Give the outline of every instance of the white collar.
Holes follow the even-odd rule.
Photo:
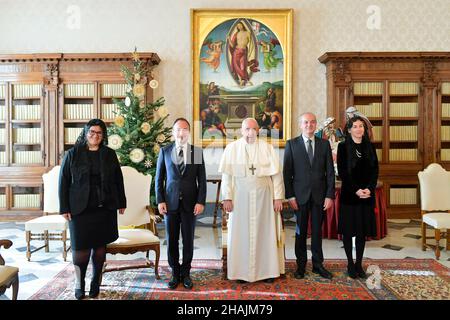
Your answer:
[[[175,143],[176,150],[177,148],[178,150],[181,146],[183,149],[184,151],[187,147],[187,143],[179,145],[180,144]]]
[[[307,143],[309,139],[312,141],[313,144],[315,141],[315,135],[314,135],[310,138],[302,134],[302,137],[304,141],[304,143]]]

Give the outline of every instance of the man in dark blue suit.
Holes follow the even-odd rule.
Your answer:
[[[298,137],[287,141],[285,149],[283,173],[285,186],[285,196],[289,201],[290,206],[295,210],[297,225],[295,244],[295,251],[297,262],[297,270],[294,275],[298,280],[304,277],[307,260],[307,247],[306,243],[309,217],[311,216],[311,244],[313,272],[318,274],[327,279],[332,279],[332,274],[323,267],[322,236],[323,214],[332,206],[335,192],[335,176],[331,150],[329,141],[314,136],[317,125],[316,115],[308,112],[301,115],[299,123],[302,134]]]
[[[188,144],[190,132],[190,124],[185,118],[177,118],[173,125],[173,134],[175,142],[161,149],[158,158],[155,183],[157,200],[159,212],[165,216],[166,233],[168,248],[168,261],[172,271],[172,276],[168,284],[169,289],[175,289],[181,281],[186,289],[191,289],[193,285],[190,275],[191,264],[193,256],[194,233],[196,220],[196,216],[203,212],[206,198],[206,173],[202,149]],[[180,228],[182,233],[183,249],[182,265],[179,262],[179,240]]]

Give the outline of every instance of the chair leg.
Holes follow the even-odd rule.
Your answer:
[[[228,249],[224,248],[222,250],[222,265],[223,279],[226,280],[227,278],[227,250]]]
[[[45,252],[48,253],[49,251],[49,239],[48,230],[46,230],[44,231],[45,245]]]
[[[426,249],[426,225],[423,221],[421,224],[422,241],[422,250],[425,251]]]
[[[158,246],[155,250],[155,275],[156,279],[160,280],[159,271],[159,267],[160,251],[160,247]]]
[[[450,250],[450,229],[446,229],[446,250]]]
[[[436,259],[439,260],[440,255],[440,251],[439,244],[441,236],[441,232],[440,229],[435,229],[436,248],[435,251]]]
[[[16,275],[16,279],[15,280],[12,284],[12,300],[17,300],[19,287],[19,279],[18,275]]]
[[[31,231],[26,231],[26,241],[27,245],[26,254],[27,260],[30,261],[31,257],[30,240],[31,242]]]
[[[66,243],[67,239],[67,232],[65,229],[62,233],[63,250],[63,258],[66,263],[67,253]]]

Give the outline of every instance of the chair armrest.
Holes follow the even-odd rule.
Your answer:
[[[5,239],[0,239],[0,249],[3,245],[5,249],[7,249],[11,247],[13,243],[12,241]]]
[[[156,236],[158,236],[157,228],[156,227],[156,223],[161,222],[162,220],[160,216],[155,215],[154,209],[150,206],[148,205],[147,204],[146,209],[149,214],[150,218],[150,223],[148,224],[149,228],[154,234]]]
[[[0,239],[0,249],[3,245],[5,249],[7,249],[11,247],[13,243],[12,242],[12,241],[5,239]],[[0,253],[0,265],[5,265],[5,261],[1,255]]]

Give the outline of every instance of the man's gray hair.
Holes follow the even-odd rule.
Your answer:
[[[259,129],[259,125],[256,119],[251,117],[247,117],[249,118],[244,119],[242,122],[241,128],[243,128],[245,123],[248,121],[254,121]]]
[[[303,117],[308,114],[313,115],[317,122],[317,117],[314,113],[310,112],[305,112],[301,114],[298,118],[298,122],[301,123]]]

